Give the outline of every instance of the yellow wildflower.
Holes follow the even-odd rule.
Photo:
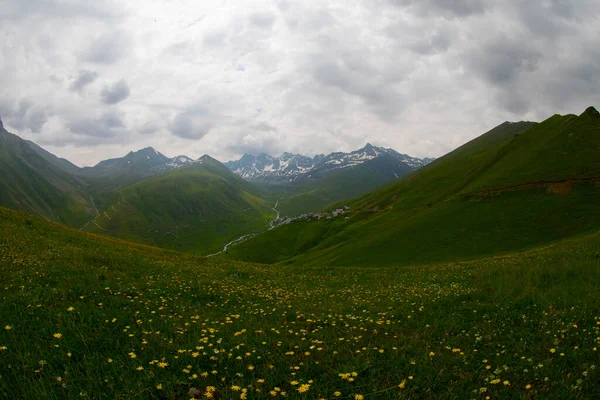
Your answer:
[[[296,390],[300,393],[303,393],[309,390],[310,386],[309,384],[303,384]]]

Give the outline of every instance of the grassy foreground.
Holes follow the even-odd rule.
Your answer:
[[[77,232],[20,213],[0,208],[0,397],[35,399],[87,398],[92,399],[197,399],[326,398],[377,399],[456,398],[460,399],[599,398],[600,296],[600,235],[596,233],[566,240],[545,248],[472,262],[396,268],[332,268],[257,265],[225,260],[211,260]]]

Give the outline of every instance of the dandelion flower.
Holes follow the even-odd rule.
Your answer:
[[[303,393],[308,391],[310,387],[310,385],[308,384],[303,384],[296,390],[300,393]]]
[[[59,339],[63,338],[62,337],[62,334],[60,333],[57,333],[53,334],[53,337]]]

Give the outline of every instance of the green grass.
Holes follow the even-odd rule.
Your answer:
[[[439,263],[398,268],[378,268],[269,266],[203,258],[74,231],[14,211],[0,210],[0,397],[31,399],[91,398],[96,399],[190,399],[190,388],[198,389],[196,398],[244,398],[257,399],[279,397],[286,391],[286,398],[354,398],[358,393],[368,399],[473,398],[595,398],[599,396],[600,341],[600,235],[596,233],[572,238],[532,251],[460,263]],[[307,393],[297,391],[303,384],[309,385]]]

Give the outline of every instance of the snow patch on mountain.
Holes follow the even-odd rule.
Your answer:
[[[247,153],[237,161],[230,161],[225,163],[233,172],[247,180],[292,181],[303,176],[310,177],[309,172],[316,171],[326,173],[338,169],[353,167],[368,161],[384,155],[390,155],[413,169],[421,167],[432,161],[432,159],[421,159],[402,154],[390,148],[377,147],[369,144],[362,148],[349,153],[335,152],[328,155],[319,154],[311,158],[298,154],[284,153],[278,157],[273,157],[265,153],[254,156]]]

